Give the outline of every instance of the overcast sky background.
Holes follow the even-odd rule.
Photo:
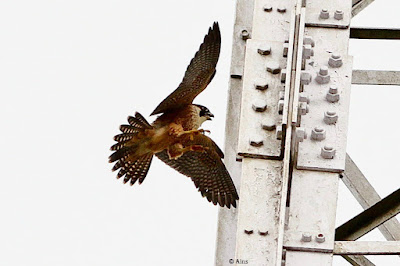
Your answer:
[[[0,159],[1,163],[0,172],[0,266],[45,265],[213,265],[218,208],[207,202],[196,190],[189,178],[179,174],[155,158],[149,173],[142,185],[129,186],[116,179],[107,158],[119,125],[126,122],[126,117],[138,111],[147,117],[159,102],[177,87],[190,60],[196,51],[213,21],[219,21],[222,33],[222,49],[216,76],[208,88],[194,101],[208,107],[215,116],[214,121],[204,123],[204,128],[211,130],[211,137],[223,147],[226,106],[235,3],[230,0],[174,1],[39,0],[35,1],[1,0],[0,5]],[[383,198],[399,187],[399,124],[398,120],[400,88],[384,86],[353,86],[348,145],[348,152]],[[400,41],[351,41],[350,47],[355,69],[400,70]],[[353,26],[400,27],[398,12],[400,4],[397,0],[376,1],[353,20]],[[341,224],[363,210],[341,183],[337,224]],[[398,255],[390,258],[371,258],[378,265],[399,265]],[[384,240],[377,232],[372,232],[365,240]],[[337,258],[334,265],[348,265],[341,258]]]

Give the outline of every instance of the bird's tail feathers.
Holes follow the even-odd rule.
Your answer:
[[[112,170],[114,171],[118,169],[120,169],[117,175],[118,179],[124,176],[124,178],[123,182],[126,183],[129,181],[131,186],[138,180],[139,184],[141,184],[144,180],[147,174],[151,164],[153,156],[153,153],[149,153],[140,157],[134,161],[133,162],[129,161],[124,162],[120,160],[114,166]]]
[[[140,134],[145,132],[145,130],[153,128],[140,113],[136,112],[134,117],[130,115],[127,120],[129,124],[123,125],[120,126],[121,134],[115,135],[114,140],[118,142],[110,147],[111,151],[115,151],[109,158],[109,163],[116,162],[112,170],[115,171],[120,169],[117,175],[117,178],[124,176],[124,184],[130,180],[130,184],[133,185],[138,179],[140,184],[142,183],[147,174],[153,157],[153,153],[142,154],[139,152],[141,144],[141,139]],[[130,160],[127,160],[128,156]]]

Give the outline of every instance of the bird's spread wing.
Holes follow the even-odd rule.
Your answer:
[[[170,159],[166,150],[156,154],[158,158],[176,170],[185,175],[190,177],[202,195],[215,205],[218,203],[221,206],[227,206],[229,209],[231,205],[236,207],[236,202],[239,198],[233,182],[224,164],[221,159],[223,156],[222,152],[214,142],[208,137],[202,134],[193,137],[195,138],[184,143],[185,146],[192,145],[200,145],[208,148],[205,152],[193,151],[186,152],[180,157],[176,159]]]
[[[211,81],[215,74],[216,70],[216,66],[219,57],[221,44],[221,37],[218,23],[214,22],[213,27],[209,29],[208,33],[205,37],[203,42],[190,63],[185,73],[183,80],[177,89],[172,93],[158,105],[151,115],[163,113],[170,110],[177,109],[186,105],[191,104],[195,97],[204,90]]]

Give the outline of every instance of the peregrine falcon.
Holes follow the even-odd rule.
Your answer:
[[[192,103],[195,97],[203,91],[214,77],[220,52],[221,40],[218,22],[214,22],[199,49],[190,63],[178,88],[173,92],[157,106],[151,115],[162,114],[151,124],[137,111],[134,116],[128,116],[128,124],[119,126],[122,133],[117,135],[113,138],[117,143],[110,148],[114,152],[109,158],[110,163],[116,162],[112,170],[119,170],[117,178],[124,177],[123,182],[133,185],[137,180],[140,185],[144,180],[147,174],[154,154],[162,161],[184,175],[190,177],[202,195],[215,205],[218,203],[221,207],[236,207],[236,202],[239,198],[233,182],[222,160],[224,156],[222,151],[213,140],[204,134],[207,131],[199,128],[203,122],[210,120],[214,115],[204,106]]]

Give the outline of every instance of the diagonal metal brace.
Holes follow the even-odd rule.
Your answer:
[[[346,241],[356,240],[369,232],[386,221],[392,218],[397,215],[400,211],[400,188],[360,214],[356,216],[336,229],[335,240],[338,241]]]

